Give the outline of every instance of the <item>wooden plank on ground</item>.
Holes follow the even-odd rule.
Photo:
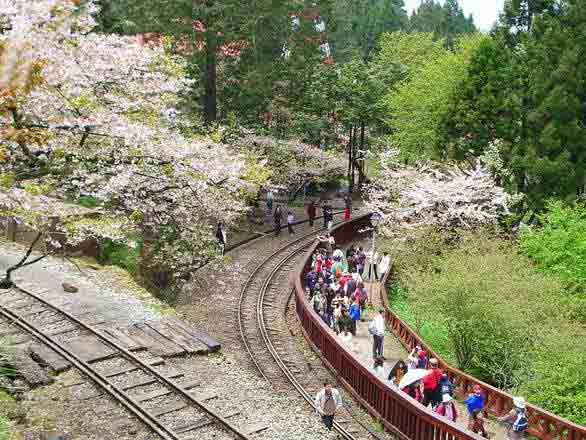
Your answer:
[[[206,346],[196,339],[192,337],[190,339],[187,335],[178,333],[174,331],[163,322],[159,320],[154,320],[148,321],[145,324],[163,337],[170,340],[182,348],[188,353],[192,354],[202,350],[207,350],[207,346]]]
[[[173,317],[165,317],[165,321],[172,325],[180,328],[184,331],[196,338],[209,347],[210,351],[215,351],[221,349],[221,344],[206,333],[200,330],[195,329],[189,326],[185,323],[178,319]]]
[[[94,337],[88,336],[78,336],[68,340],[64,344],[69,351],[75,354],[83,360],[90,363],[100,361],[108,358],[118,352]]]
[[[145,343],[149,351],[158,356],[167,357],[171,357],[185,354],[185,350],[173,342],[163,337],[150,328],[143,324],[136,324],[129,329],[130,335],[134,340],[135,336]]]
[[[147,347],[143,344],[142,344],[131,338],[120,330],[114,328],[112,329],[104,329],[104,332],[114,338],[119,345],[123,346],[126,350],[133,351],[145,350]]]

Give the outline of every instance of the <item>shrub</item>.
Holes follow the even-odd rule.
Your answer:
[[[565,204],[559,201],[551,201],[546,204],[546,212],[539,217],[541,227],[528,227],[520,234],[520,247],[523,253],[535,261],[542,270],[560,277],[570,284],[576,290],[583,291],[586,280],[586,208],[578,204]]]
[[[88,208],[94,208],[98,205],[98,201],[95,197],[91,196],[80,196],[78,200],[78,203],[82,206]]]
[[[102,264],[106,264],[115,265],[126,270],[132,275],[136,275],[139,273],[139,269],[142,243],[139,241],[137,247],[130,247],[124,243],[110,240],[107,240],[102,243],[100,250],[99,261]]]

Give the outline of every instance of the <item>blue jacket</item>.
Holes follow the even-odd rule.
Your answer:
[[[476,409],[483,409],[484,405],[484,396],[482,395],[470,394],[469,396],[464,402],[466,405],[469,413],[471,413]]]
[[[360,319],[360,310],[358,304],[354,303],[350,306],[349,311],[349,316],[355,321],[361,320]]]

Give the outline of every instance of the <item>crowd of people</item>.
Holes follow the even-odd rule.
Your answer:
[[[352,347],[352,339],[357,335],[357,322],[365,320],[369,299],[369,294],[363,277],[378,282],[390,268],[391,260],[386,251],[380,258],[377,251],[366,252],[363,248],[350,246],[345,252],[336,245],[334,237],[327,233],[318,237],[320,245],[313,255],[310,269],[306,274],[306,292],[313,309],[332,330],[344,345]],[[372,337],[372,371],[389,385],[400,390],[441,416],[455,422],[462,416],[454,400],[454,385],[447,374],[440,367],[437,359],[428,357],[428,353],[419,346],[414,347],[405,360],[398,361],[386,376],[384,366],[384,346],[385,324],[384,309],[378,309],[368,324],[368,332]],[[480,386],[476,385],[464,401],[467,414],[467,429],[488,439],[489,435],[485,427],[485,394]],[[507,438],[517,440],[523,437],[528,426],[524,400],[519,397],[514,399],[514,408],[498,420],[507,424]],[[326,426],[331,429],[335,411],[341,404],[338,391],[332,394],[330,383],[316,396],[316,406]],[[331,399],[330,403],[324,405],[324,399]]]

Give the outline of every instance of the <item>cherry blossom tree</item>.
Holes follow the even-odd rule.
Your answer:
[[[2,138],[0,149],[0,216],[24,222],[40,234],[36,241],[45,241],[48,251],[97,235],[114,240],[123,239],[124,233],[137,229],[158,239],[152,255],[153,264],[161,264],[179,278],[200,265],[213,254],[213,227],[218,220],[230,224],[247,209],[241,194],[257,189],[245,179],[247,162],[221,145],[195,135],[189,117],[181,112],[182,97],[192,85],[186,74],[186,65],[182,58],[165,52],[164,47],[145,47],[132,38],[91,33],[94,22],[92,16],[97,9],[93,1],[47,0],[32,2],[25,0],[8,0],[0,4],[0,13],[9,23],[0,39],[0,119]],[[56,198],[75,200],[82,195],[95,197],[106,212],[99,220],[66,216],[58,209],[64,205],[51,202]],[[105,219],[124,219],[124,225]],[[53,238],[58,232],[63,237],[58,242]],[[118,227],[104,227],[107,223]]]
[[[384,214],[384,220],[381,226],[384,232],[396,226],[411,228],[426,225],[435,225],[443,227],[470,227],[496,223],[501,215],[507,214],[512,201],[509,194],[496,184],[494,176],[480,160],[468,168],[425,162],[412,167],[401,166],[398,161],[399,153],[395,150],[385,151],[380,159],[382,171],[368,189],[368,206],[370,210]]]

